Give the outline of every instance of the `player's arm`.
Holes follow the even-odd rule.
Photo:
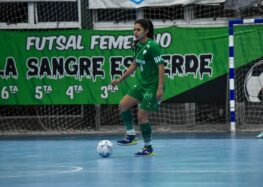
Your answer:
[[[132,63],[126,71],[121,77],[119,80],[122,81],[124,80],[131,74],[135,71],[137,67],[137,63],[133,61]]]
[[[150,54],[154,60],[158,67],[159,71],[158,70],[159,74],[158,87],[156,95],[156,97],[159,101],[163,95],[164,79],[164,74],[165,70],[164,65],[164,61],[161,56],[161,54],[160,47],[158,45],[155,45],[151,46],[150,50]]]
[[[114,80],[112,81],[111,85],[115,86],[116,85],[124,80],[131,74],[135,71],[137,67],[137,64],[134,60],[132,63],[126,71],[121,77],[120,79]]]
[[[165,72],[164,64],[160,64],[158,65],[159,71],[159,79],[157,93],[156,95],[157,99],[161,99],[161,98],[163,95],[164,76],[164,70]]]

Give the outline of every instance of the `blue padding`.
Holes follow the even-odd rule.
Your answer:
[[[233,26],[229,26],[229,35],[233,35],[234,33],[234,31]]]
[[[235,116],[235,112],[231,111],[233,112],[230,112],[230,118],[231,122],[235,122],[236,120]]]
[[[229,47],[229,57],[234,57],[234,48],[233,47]]]
[[[243,24],[243,19],[235,19],[233,20],[229,20],[229,26],[232,27],[234,26],[232,25],[239,24]]]
[[[235,75],[235,73],[234,68],[230,68],[229,71],[229,77],[230,79],[234,79]]]
[[[234,33],[234,25],[237,24],[243,24],[243,19],[236,19],[234,20],[229,20],[229,35],[233,35]]]
[[[263,23],[263,19],[256,19],[255,18],[254,23]]]
[[[230,90],[229,94],[230,100],[235,100],[235,91],[234,90]]]

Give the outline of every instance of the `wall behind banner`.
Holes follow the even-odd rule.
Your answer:
[[[0,105],[66,104],[117,104],[126,93],[136,82],[136,73],[114,88],[109,85],[112,79],[119,78],[132,62],[132,53],[131,44],[133,40],[132,31],[105,31],[83,30],[76,30],[72,31],[22,32],[0,31],[0,38]],[[198,102],[206,90],[195,92],[196,88],[210,83],[227,74],[228,68],[228,31],[226,27],[216,28],[183,28],[169,27],[171,28],[156,29],[156,39],[162,48],[162,56],[165,61],[165,100],[179,102],[175,98],[180,95],[180,102],[190,101]],[[262,27],[254,26],[243,28],[238,28],[236,40],[242,40],[236,47],[237,53],[246,55],[238,55],[237,68],[261,56],[263,50],[255,50],[262,40]],[[217,94],[222,95],[219,101],[226,96],[226,90],[224,86]],[[196,96],[189,99],[189,95],[181,95],[191,91]],[[205,97],[207,101],[211,100],[216,101],[211,93],[211,97]],[[208,89],[218,89],[215,83]],[[222,79],[221,84],[225,84],[226,80]]]

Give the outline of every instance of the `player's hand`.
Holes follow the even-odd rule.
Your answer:
[[[162,98],[163,94],[163,89],[159,88],[158,88],[156,95],[157,100],[160,100]]]
[[[117,80],[113,80],[111,83],[112,86],[115,86],[121,82],[120,79],[115,79]]]

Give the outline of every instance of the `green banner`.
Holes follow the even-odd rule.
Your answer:
[[[16,104],[23,105],[46,104],[117,104],[120,100],[137,81],[137,72],[132,75],[116,87],[109,86],[111,81],[120,77],[133,61],[132,54],[131,44],[133,40],[133,34],[131,30],[127,31],[102,31],[86,30],[62,31],[16,32],[4,31],[0,31],[0,91],[1,95],[0,100],[0,105],[11,105]],[[165,100],[187,91],[227,73],[228,69],[228,31],[226,27],[216,28],[182,28],[170,27],[172,28],[156,29],[156,41],[160,44],[165,62],[165,88],[164,98]],[[244,32],[249,39],[248,43],[252,41],[250,37],[254,37],[253,30],[258,30],[260,27],[251,27],[249,31],[240,29],[240,33]],[[261,56],[259,51],[254,54],[240,59],[240,66],[244,63],[257,56]],[[239,50],[247,43],[244,43],[236,49]]]

